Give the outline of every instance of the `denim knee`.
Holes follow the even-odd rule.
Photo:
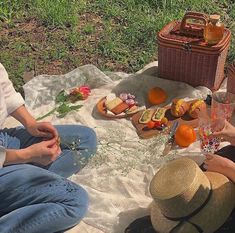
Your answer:
[[[97,151],[97,138],[96,134],[94,130],[88,127],[84,126],[83,129],[84,134],[86,135],[85,138],[86,143],[80,146],[80,152],[82,155],[82,157],[86,157],[84,158],[88,159],[94,156]]]
[[[68,229],[79,223],[86,214],[88,207],[88,194],[82,187],[62,177],[40,168],[35,167],[31,165],[21,164],[23,165],[13,165],[0,169],[1,186],[0,187],[0,195],[2,202],[0,202],[0,208],[3,215],[10,213],[14,216],[18,216],[18,218],[0,218],[0,232],[51,232],[55,229],[55,231]],[[11,231],[1,229],[14,229]],[[44,231],[38,231],[43,227]],[[18,213],[13,211],[15,210],[19,211]]]
[[[93,149],[95,154],[96,150],[97,150],[97,137],[95,131],[91,128],[87,127],[87,130],[86,128],[88,137],[87,141],[88,139],[89,148]]]
[[[73,196],[73,199],[70,199],[69,203],[67,203],[67,206],[71,208],[71,212],[70,215],[73,219],[74,223],[73,223],[74,225],[79,223],[81,220],[86,214],[88,209],[89,201],[88,194],[84,188],[83,188],[79,185],[72,183],[72,187],[76,187],[77,191]]]

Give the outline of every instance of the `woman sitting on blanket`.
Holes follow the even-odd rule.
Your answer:
[[[41,232],[45,233],[54,232],[60,232],[72,227],[82,219],[87,209],[88,201],[88,195],[84,189],[68,180],[66,178],[77,172],[84,167],[88,160],[96,151],[97,142],[95,132],[88,127],[75,125],[64,125],[54,126],[48,122],[37,122],[27,110],[24,105],[24,101],[20,94],[15,91],[4,68],[0,63],[0,124],[2,125],[7,115],[11,115],[21,123],[25,127],[6,128],[0,130],[0,233],[19,232],[24,232],[32,233]]]
[[[202,169],[204,170],[221,173],[226,176],[235,184],[235,127],[226,121],[223,128],[220,132],[214,132],[214,136],[222,138],[231,143],[231,146],[227,146],[221,149],[217,153],[219,154],[207,154]],[[139,218],[134,221],[126,228],[125,233],[159,233],[153,228],[152,221],[149,215]],[[230,216],[224,224],[219,229],[214,232],[217,233],[229,233],[234,232],[235,226],[234,217],[235,219],[235,210],[233,210]],[[162,218],[159,218],[160,223],[162,220]],[[173,230],[169,232],[178,232]],[[201,232],[200,230],[195,232]],[[186,231],[179,231],[184,232]]]
[[[214,154],[208,154],[206,155],[206,159],[204,162],[204,168],[209,171],[213,171],[218,172],[226,176],[230,179],[235,183],[235,150],[233,147],[229,150],[221,150],[220,152],[224,157]],[[229,123],[230,122],[225,121],[225,124],[221,132],[214,132],[214,136],[220,137],[231,143],[232,146],[235,146],[235,127]]]

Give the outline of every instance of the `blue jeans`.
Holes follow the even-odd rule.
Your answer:
[[[61,138],[61,145],[62,153],[53,163],[45,167],[28,164],[9,165],[0,169],[0,233],[44,233],[61,232],[74,226],[84,217],[88,206],[88,196],[85,190],[80,186],[73,183],[65,178],[75,173],[85,166],[89,158],[95,154],[97,145],[96,136],[93,130],[85,126],[71,125],[61,125],[56,127]],[[18,149],[27,147],[42,140],[41,138],[31,137],[23,127],[16,127],[18,128],[0,130],[0,145],[10,149]]]

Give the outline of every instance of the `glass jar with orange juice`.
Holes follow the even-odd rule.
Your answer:
[[[204,38],[207,44],[210,45],[214,45],[218,43],[223,38],[224,30],[224,25],[220,20],[220,15],[216,15],[216,14],[214,15],[210,15],[209,20],[206,26],[205,25],[204,34]]]

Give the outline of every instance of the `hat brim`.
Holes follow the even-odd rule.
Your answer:
[[[234,207],[235,203],[235,185],[226,177],[221,174],[213,172],[205,172],[206,176],[210,180],[212,189],[212,193],[210,198],[206,206],[198,213],[195,216],[191,217],[189,221],[195,224],[200,227],[203,231],[208,233],[213,232],[219,228],[224,223],[231,213]],[[156,231],[164,233],[170,232],[172,229],[178,225],[180,221],[173,221],[168,219],[161,213],[160,209],[154,200],[151,206],[151,221],[153,226]],[[184,233],[188,232],[193,233],[198,233],[197,229],[191,224],[187,222],[184,222],[177,227],[174,231],[174,233]]]

